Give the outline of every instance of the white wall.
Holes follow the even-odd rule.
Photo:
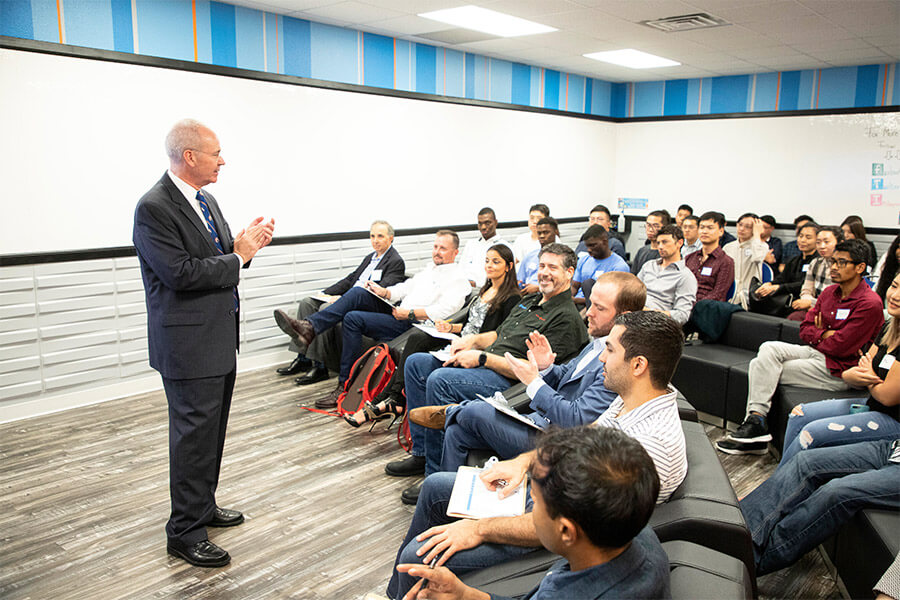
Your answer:
[[[900,113],[724,119],[633,123],[617,124],[616,141],[616,196],[649,198],[651,209],[667,208],[671,211],[681,203],[690,203],[696,211],[719,210],[731,221],[746,211],[774,215],[779,222],[790,223],[797,214],[809,213],[821,223],[837,224],[850,214],[859,214],[868,226],[897,227],[900,208]],[[884,184],[894,189],[872,190],[872,163],[884,164]],[[882,204],[874,207],[871,195],[882,194]]]
[[[276,217],[276,236],[366,230],[374,218],[386,218],[397,228],[472,223],[479,208],[491,204],[502,221],[525,220],[530,203],[547,202],[557,216],[580,216],[601,197],[611,198],[615,159],[615,124],[560,116],[335,91],[237,78],[0,49],[0,178],[4,183],[4,217],[0,222],[0,254],[131,245],[132,213],[138,198],[161,176],[168,164],[163,147],[165,133],[177,119],[189,116],[205,122],[218,132],[226,164],[212,189],[234,230],[258,215]]]

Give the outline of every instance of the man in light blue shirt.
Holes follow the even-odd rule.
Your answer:
[[[576,304],[585,304],[585,298],[590,296],[590,287],[600,274],[612,271],[630,272],[630,267],[620,256],[612,252],[609,243],[610,239],[607,231],[601,225],[591,225],[584,234],[583,239],[587,254],[580,256],[573,278],[572,290],[575,295]],[[587,289],[582,288],[586,282]]]
[[[517,277],[523,296],[538,292],[538,272],[540,248],[530,252],[522,259],[517,272]],[[541,248],[555,241],[559,237],[558,223],[553,217],[544,217],[538,222],[536,231]]]
[[[683,220],[681,226],[684,237],[684,243],[681,250],[681,255],[682,259],[686,259],[689,254],[701,250],[703,245],[699,238],[699,216],[693,215],[688,215]]]

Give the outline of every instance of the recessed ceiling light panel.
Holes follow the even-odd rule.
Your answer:
[[[584,57],[636,69],[654,68],[675,66],[679,66],[681,63],[634,49],[623,49],[621,50],[583,54]]]
[[[502,37],[512,37],[545,33],[557,30],[554,28],[513,16],[472,5],[418,14],[418,16],[465,28],[488,33]]]

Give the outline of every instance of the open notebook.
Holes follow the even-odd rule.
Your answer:
[[[447,510],[447,515],[452,517],[476,519],[507,516],[516,516],[524,514],[526,497],[525,490],[525,480],[508,496],[502,500],[498,497],[498,492],[489,490],[479,477],[483,470],[475,467],[462,466],[458,469]]]

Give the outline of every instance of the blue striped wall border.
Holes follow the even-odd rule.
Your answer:
[[[209,0],[165,2],[153,0],[0,0],[0,35],[40,41],[181,60],[381,88],[534,107],[623,119],[722,114],[863,108],[900,105],[900,84],[897,80],[898,63],[704,78],[628,83],[613,83],[568,73],[313,22]]]

